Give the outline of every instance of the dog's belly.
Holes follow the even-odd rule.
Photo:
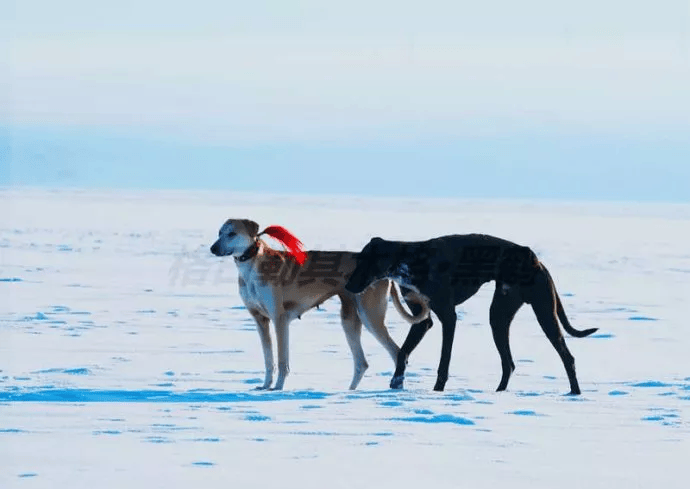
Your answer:
[[[240,295],[247,309],[256,311],[265,316],[272,319],[280,315],[286,315],[289,321],[298,318],[306,312],[320,304],[337,293],[340,288],[324,285],[317,287],[310,287],[310,293],[304,294],[305,289],[294,289],[284,288],[278,291],[270,285],[258,285],[254,283],[246,284],[240,288]]]

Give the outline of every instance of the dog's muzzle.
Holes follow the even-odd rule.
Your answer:
[[[363,280],[353,280],[350,278],[345,286],[345,288],[348,292],[356,294],[362,293],[367,287]]]
[[[216,241],[210,248],[211,253],[215,255],[216,256],[222,256],[222,254],[220,251],[220,245],[219,241]]]

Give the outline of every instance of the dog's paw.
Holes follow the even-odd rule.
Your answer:
[[[270,384],[266,385],[265,385],[254,387],[253,390],[258,391],[268,390],[270,388]]]
[[[443,392],[445,387],[445,382],[441,382],[437,381],[435,385],[433,390],[439,392]]]
[[[391,379],[390,386],[391,389],[399,390],[403,388],[404,376],[402,375],[400,376],[395,376]]]

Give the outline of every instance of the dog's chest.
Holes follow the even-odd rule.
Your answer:
[[[412,283],[412,278],[409,266],[407,263],[400,263],[393,271],[390,278],[398,283],[403,286],[410,288],[416,288]],[[419,290],[414,290],[417,292]]]
[[[240,295],[247,309],[254,309],[259,311],[265,315],[270,316],[270,312],[273,308],[273,296],[270,292],[270,288],[260,284],[259,280],[245,280],[242,276],[239,279],[239,289]]]

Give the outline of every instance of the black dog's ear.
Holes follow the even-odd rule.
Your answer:
[[[259,231],[259,224],[254,221],[247,219],[243,219],[242,222],[244,225],[248,233],[253,237],[257,236]]]
[[[380,237],[379,238],[378,236],[371,239],[369,245],[373,249],[378,250],[387,249],[388,247],[388,242]]]

